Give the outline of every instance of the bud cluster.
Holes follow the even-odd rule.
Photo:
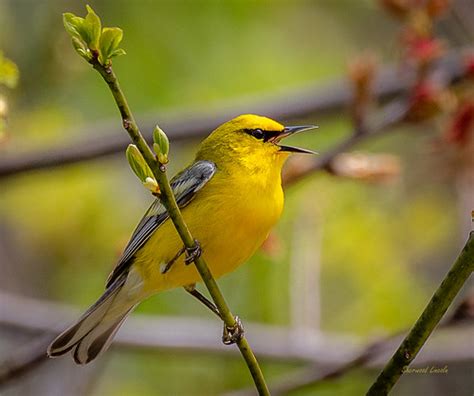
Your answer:
[[[112,58],[126,53],[119,45],[123,37],[123,31],[117,27],[106,27],[102,28],[101,20],[91,7],[86,5],[87,13],[85,18],[79,17],[71,13],[67,13],[63,14],[63,21],[65,29],[71,36],[73,46],[78,54],[90,63],[96,59],[102,66],[110,66]]]

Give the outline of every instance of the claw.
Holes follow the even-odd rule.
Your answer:
[[[224,329],[223,333],[222,340],[225,345],[231,345],[238,342],[243,336],[244,334],[244,328],[242,322],[238,316],[236,316],[235,319],[235,325],[231,327],[224,325]]]
[[[191,248],[186,248],[186,257],[184,261],[186,265],[193,263],[196,259],[200,257],[202,253],[202,251],[200,243],[196,240],[194,240],[195,244],[195,246]]]

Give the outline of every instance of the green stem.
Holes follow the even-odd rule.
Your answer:
[[[165,167],[159,164],[150,148],[143,137],[133,116],[126,99],[121,89],[116,76],[111,67],[104,67],[96,59],[92,59],[92,65],[100,74],[108,85],[119,109],[124,127],[139,150],[155,176],[161,191],[160,199],[167,210],[174,225],[186,248],[195,248],[195,241],[183,219],[168,180]],[[195,265],[223,319],[225,325],[231,328],[236,325],[236,321],[227,304],[209,268],[203,258],[199,257],[195,261]],[[237,344],[254,380],[259,395],[270,395],[261,369],[253,352],[246,338],[242,337]]]
[[[397,350],[384,368],[368,391],[366,396],[378,396],[387,395],[403,373],[405,368],[412,362],[449,307],[453,300],[469,277],[474,270],[474,231],[473,231],[458,258],[436,291],[423,312]]]

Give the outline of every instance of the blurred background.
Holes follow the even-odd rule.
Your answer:
[[[256,1],[90,1],[106,26],[120,26],[124,31],[123,47],[128,54],[115,60],[114,67],[134,113],[148,136],[156,122],[172,137],[170,174],[191,162],[198,142],[221,122],[243,113],[261,113],[288,124],[313,123],[320,129],[291,139],[295,144],[319,151],[318,159],[296,158],[285,168],[286,200],[284,215],[260,251],[244,266],[219,281],[232,311],[240,316],[274,394],[307,395],[363,395],[400,341],[395,335],[410,328],[461,250],[471,226],[470,213],[474,206],[474,57],[468,52],[474,36],[474,5],[471,0]],[[235,348],[220,346],[221,324],[181,289],[163,293],[141,304],[117,335],[117,342],[109,352],[88,367],[76,367],[68,357],[52,361],[43,359],[44,344],[102,293],[107,276],[151,199],[130,170],[123,154],[127,140],[108,89],[89,65],[76,55],[62,24],[62,12],[85,15],[85,3],[78,1],[0,0],[0,51],[19,68],[19,82],[0,85],[0,367],[0,395],[219,395],[244,389],[252,385],[247,369]],[[393,395],[472,395],[474,388],[474,349],[472,280],[459,295],[445,325],[430,338],[413,367],[447,367],[448,372],[404,375],[393,391]],[[383,347],[351,365],[375,340],[382,340]],[[338,376],[324,378],[330,370],[340,371]]]

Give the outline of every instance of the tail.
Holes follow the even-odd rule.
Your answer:
[[[126,290],[122,293],[127,278],[126,273],[111,284],[97,302],[89,308],[75,324],[71,326],[59,335],[49,346],[47,352],[48,356],[52,358],[60,356],[72,350],[74,359],[77,364],[87,364],[108,348],[115,334],[130,312],[134,309],[138,302],[129,298]]]

